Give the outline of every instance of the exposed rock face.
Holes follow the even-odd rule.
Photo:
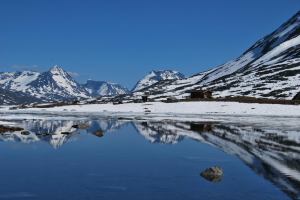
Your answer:
[[[294,100],[300,100],[300,92],[297,94],[296,95],[293,99]]]
[[[205,179],[211,182],[220,182],[222,179],[223,174],[223,170],[220,167],[214,166],[215,167],[211,167],[207,169],[202,172],[201,173],[200,175]]]

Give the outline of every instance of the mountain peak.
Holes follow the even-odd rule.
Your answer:
[[[65,72],[63,68],[61,66],[57,65],[53,66],[52,69],[51,67],[49,71],[52,73],[58,73]]]
[[[300,16],[300,9],[294,16],[294,17],[298,17],[299,20]]]
[[[133,90],[134,91],[138,91],[148,87],[158,82],[165,80],[175,80],[184,79],[185,77],[184,75],[177,71],[171,70],[153,70],[150,72],[139,81],[135,86]]]

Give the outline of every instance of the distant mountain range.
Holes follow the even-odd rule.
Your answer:
[[[129,92],[126,88],[114,83],[110,83],[102,81],[93,81],[89,80],[86,84],[79,84],[64,70],[58,66],[54,66],[48,71],[40,73],[31,71],[15,72],[4,72],[0,73],[0,104],[16,104],[38,102],[47,102],[67,100],[84,99],[100,96],[107,96],[123,94]]]
[[[105,96],[116,96],[132,93],[127,88],[119,84],[110,82],[89,80],[84,84],[80,84],[73,79],[71,75],[62,68],[58,66],[54,66],[48,71],[40,73],[40,72],[29,71],[17,72],[0,72],[0,104],[24,104],[31,103],[54,102],[68,100],[86,99]],[[167,70],[163,71],[153,71],[148,74],[135,85],[133,91],[137,91],[151,86],[156,83],[166,80],[178,80],[184,78],[184,75],[176,71]]]
[[[194,89],[207,89],[212,91],[214,97],[245,96],[264,98],[285,99],[292,99],[296,96],[300,97],[300,11],[298,13],[272,33],[263,38],[258,41],[239,57],[224,64],[210,70],[196,74],[190,77],[186,78],[180,72],[169,70],[152,71],[140,80],[131,91],[124,87],[118,84],[101,81],[88,81],[84,84],[79,84],[65,71],[60,66],[55,66],[48,71],[42,73],[29,71],[17,72],[4,72],[0,73],[0,104],[16,104],[34,102],[46,102],[79,99],[85,99],[103,96],[115,96],[127,94],[124,98],[138,98],[141,94],[146,92],[151,94],[150,98],[162,100],[168,97],[173,96],[180,99],[188,96],[190,91]]]

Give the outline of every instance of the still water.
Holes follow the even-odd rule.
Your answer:
[[[290,120],[285,124],[273,119],[274,123],[269,124],[263,123],[268,119],[254,119],[235,122],[223,120],[190,122],[171,120],[135,120],[97,117],[85,118],[44,117],[32,119],[17,119],[2,117],[0,124],[24,128],[27,132],[0,132],[0,199],[81,199],[106,199],[110,200],[119,199],[141,200],[145,199],[154,200],[178,199],[229,200],[274,200],[297,199],[300,195],[300,130],[290,125]],[[214,166],[220,166],[225,173],[219,182],[211,182],[201,177],[200,173],[207,168]]]

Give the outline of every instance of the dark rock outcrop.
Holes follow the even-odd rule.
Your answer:
[[[104,136],[104,132],[102,130],[98,130],[92,133],[94,134],[94,135],[98,137],[103,137]]]
[[[294,100],[300,100],[300,92],[297,94],[296,95],[293,99]]]

